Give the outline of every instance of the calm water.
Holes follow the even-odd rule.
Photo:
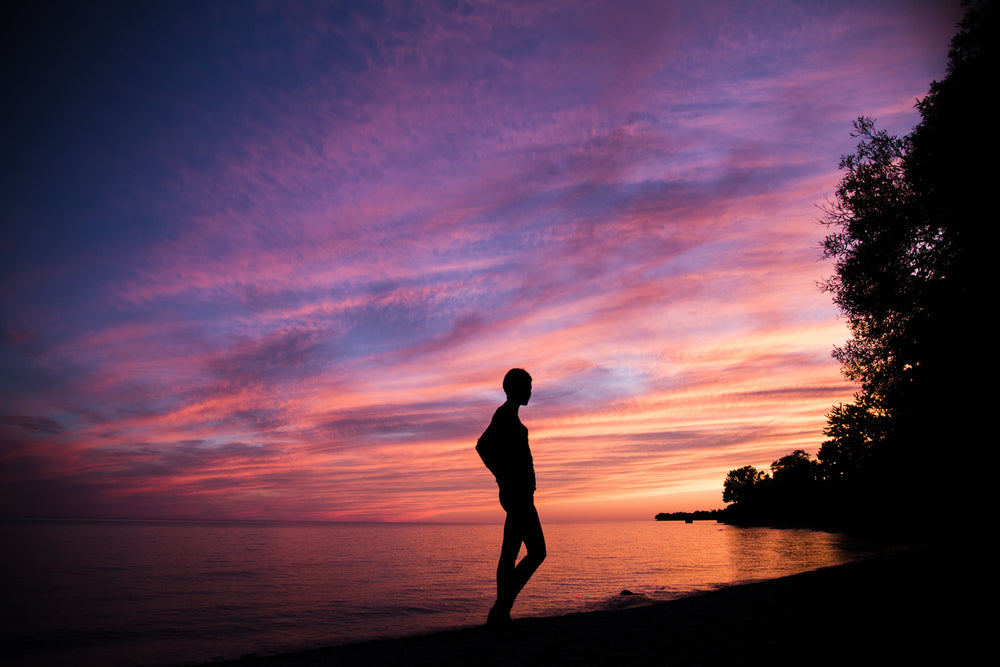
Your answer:
[[[100,522],[96,523],[1,523],[0,584],[4,593],[4,644],[14,649],[4,663],[41,664],[161,665],[280,652],[482,623],[494,597],[494,571],[502,527],[493,525]],[[549,557],[518,599],[514,617],[559,614],[665,600],[736,583],[771,578],[855,559],[875,552],[877,547],[825,532],[732,527],[712,522],[649,522],[545,525]],[[621,597],[624,588],[638,595]]]

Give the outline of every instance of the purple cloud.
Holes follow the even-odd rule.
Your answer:
[[[565,518],[596,506],[654,514],[696,497],[717,506],[725,470],[820,445],[825,411],[852,394],[828,352],[847,335],[829,299],[814,287],[831,269],[819,261],[817,205],[834,190],[852,118],[875,113],[891,131],[904,132],[917,120],[912,104],[943,71],[946,47],[960,10],[932,2],[748,5],[744,3],[566,2],[479,4],[460,11],[440,2],[332,7],[151,8],[111,15],[83,7],[62,17],[25,13],[22,34],[66,36],[43,54],[31,39],[14,46],[22,67],[2,126],[19,129],[5,172],[0,301],[0,362],[3,366],[0,471],[14,515],[380,519],[484,516],[493,492],[470,447],[502,398],[498,380],[509,366],[526,366],[536,378],[536,395],[525,415],[537,453],[541,501]],[[48,499],[31,510],[31,494],[44,491]]]

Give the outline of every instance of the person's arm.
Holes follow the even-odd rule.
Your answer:
[[[500,408],[495,414],[490,424],[484,432],[477,443],[476,449],[484,463],[499,483],[509,477],[511,463],[509,447],[511,434],[506,420],[507,416]]]

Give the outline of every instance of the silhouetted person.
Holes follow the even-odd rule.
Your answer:
[[[497,599],[489,613],[487,622],[491,625],[503,625],[510,622],[510,613],[516,597],[546,556],[545,542],[533,496],[536,487],[533,463],[528,441],[528,429],[519,421],[518,408],[529,403],[531,392],[531,376],[523,369],[515,368],[507,372],[502,384],[508,400],[495,411],[491,422],[477,443],[476,450],[496,479],[499,489],[499,501],[506,513],[501,551],[497,569]],[[516,560],[522,542],[528,551],[518,564]]]

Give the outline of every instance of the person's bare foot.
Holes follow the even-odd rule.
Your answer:
[[[499,606],[499,603],[495,603],[489,612],[487,620],[487,626],[498,628],[508,627],[512,622],[512,621],[509,611],[504,609]]]

